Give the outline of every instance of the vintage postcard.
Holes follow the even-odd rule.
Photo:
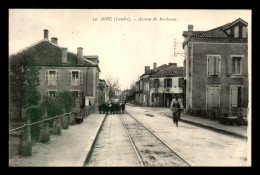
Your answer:
[[[252,11],[248,9],[233,10],[229,9],[216,10],[168,9],[9,9],[9,162],[9,167],[180,167],[251,167],[251,87]]]

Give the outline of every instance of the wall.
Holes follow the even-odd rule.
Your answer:
[[[247,108],[248,98],[248,45],[239,43],[216,43],[218,44],[210,43],[193,43],[193,59],[192,78],[193,76],[192,83],[192,102],[191,106],[195,109],[196,108],[206,108],[206,85],[221,84],[220,99],[220,108],[228,109],[229,107],[230,85],[244,85],[243,98],[243,103]],[[243,77],[235,78],[227,74],[227,60],[232,55],[244,55],[243,73],[244,71]],[[207,77],[207,54],[221,55],[221,75],[219,78],[215,78]]]

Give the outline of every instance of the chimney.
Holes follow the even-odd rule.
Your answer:
[[[67,57],[67,48],[62,48],[62,63],[67,63],[68,62]]]
[[[59,40],[55,37],[52,37],[51,40],[51,42],[57,45],[57,40]]]
[[[150,66],[145,66],[145,74],[149,74],[150,72]]]
[[[188,25],[188,36],[191,36],[193,33],[193,25]]]
[[[77,63],[79,64],[83,64],[83,48],[82,47],[78,47],[77,50]]]
[[[48,39],[48,30],[46,28],[44,31],[44,39]]]
[[[167,65],[172,66],[176,66],[177,68],[177,63],[170,63]]]
[[[153,69],[156,69],[157,67],[157,63],[155,61],[153,64]]]

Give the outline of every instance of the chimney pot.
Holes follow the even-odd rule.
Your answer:
[[[78,47],[77,50],[77,60],[78,64],[83,64],[83,48],[82,47]]]
[[[150,72],[150,66],[145,66],[145,74],[149,74]]]
[[[44,29],[44,39],[48,39],[48,30],[46,29]]]
[[[153,64],[153,69],[156,69],[157,67],[157,63],[155,61]]]
[[[51,42],[57,45],[57,40],[59,40],[55,37],[52,37],[51,40]]]
[[[62,63],[67,63],[68,59],[67,61],[67,48],[62,48]]]
[[[188,36],[191,36],[193,32],[193,25],[188,25]]]

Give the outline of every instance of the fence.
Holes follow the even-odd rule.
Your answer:
[[[32,138],[33,138],[38,142],[47,143],[50,139],[50,134],[60,135],[61,133],[61,129],[68,129],[70,124],[71,125],[78,123],[78,124],[82,122],[84,118],[95,111],[95,106],[91,106],[75,111],[73,111],[69,113],[65,113],[61,115],[58,115],[54,117],[48,118],[47,113],[43,115],[41,120],[36,122],[31,123],[31,119],[26,120],[24,125],[23,126],[17,127],[9,130],[9,150],[12,151],[12,139],[10,142],[10,138],[12,138],[12,136],[18,136],[19,139],[18,144],[18,154],[24,156],[31,156],[32,154]],[[13,148],[13,150],[16,149],[17,151],[17,148]]]

